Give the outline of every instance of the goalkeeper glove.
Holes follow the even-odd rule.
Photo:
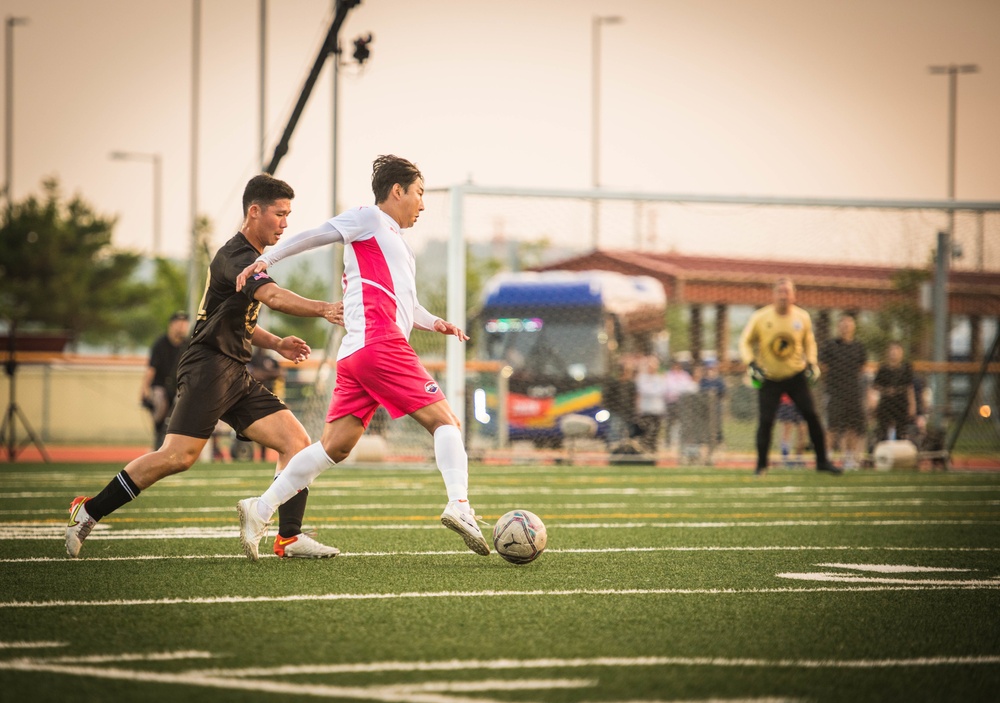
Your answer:
[[[759,389],[762,385],[765,378],[763,371],[756,362],[752,362],[748,365],[747,374],[753,387]]]
[[[815,364],[808,364],[805,370],[806,379],[811,383],[815,383],[819,380],[821,373],[819,366]]]

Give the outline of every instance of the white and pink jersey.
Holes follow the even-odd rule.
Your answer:
[[[334,242],[344,242],[344,320],[347,333],[340,347],[338,359],[346,357],[371,343],[394,338],[408,340],[412,328],[431,330],[438,319],[419,304],[416,296],[415,257],[402,235],[398,223],[376,206],[362,206],[345,212],[325,222],[318,227],[293,236],[258,258],[270,266],[283,258]]]

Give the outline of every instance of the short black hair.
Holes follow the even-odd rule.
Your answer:
[[[406,192],[416,180],[423,180],[423,176],[417,166],[406,159],[393,155],[379,155],[373,163],[372,186],[376,204],[382,203],[388,198],[394,184],[400,184]]]
[[[250,179],[245,188],[242,199],[243,215],[247,214],[251,205],[256,203],[265,209],[279,199],[291,199],[295,197],[294,191],[289,184],[266,173],[262,173]]]

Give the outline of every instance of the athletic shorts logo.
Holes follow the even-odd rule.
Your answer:
[[[433,394],[438,392],[438,385],[433,381],[428,381],[424,387],[427,393]]]
[[[253,280],[257,281],[258,280],[264,279],[268,279],[269,275],[266,270],[258,273],[253,276]]]

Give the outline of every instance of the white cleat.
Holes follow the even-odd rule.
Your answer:
[[[285,558],[331,558],[340,554],[340,550],[334,547],[328,546],[319,542],[310,535],[305,533],[300,534],[287,538],[276,536],[274,541],[273,550],[278,557]]]
[[[70,520],[66,532],[66,549],[69,556],[74,558],[78,556],[83,543],[96,524],[96,520],[90,517],[85,508],[85,503],[89,498],[81,496],[73,500],[70,507]]]
[[[440,518],[443,525],[461,535],[469,549],[480,555],[486,556],[490,554],[489,546],[478,525],[474,510],[470,508],[466,511],[460,510],[458,501],[453,501],[448,503]]]
[[[270,523],[259,516],[257,509],[258,498],[249,498],[237,502],[237,508],[240,524],[240,538],[242,550],[251,561],[259,561],[259,544],[266,535],[268,527]]]

